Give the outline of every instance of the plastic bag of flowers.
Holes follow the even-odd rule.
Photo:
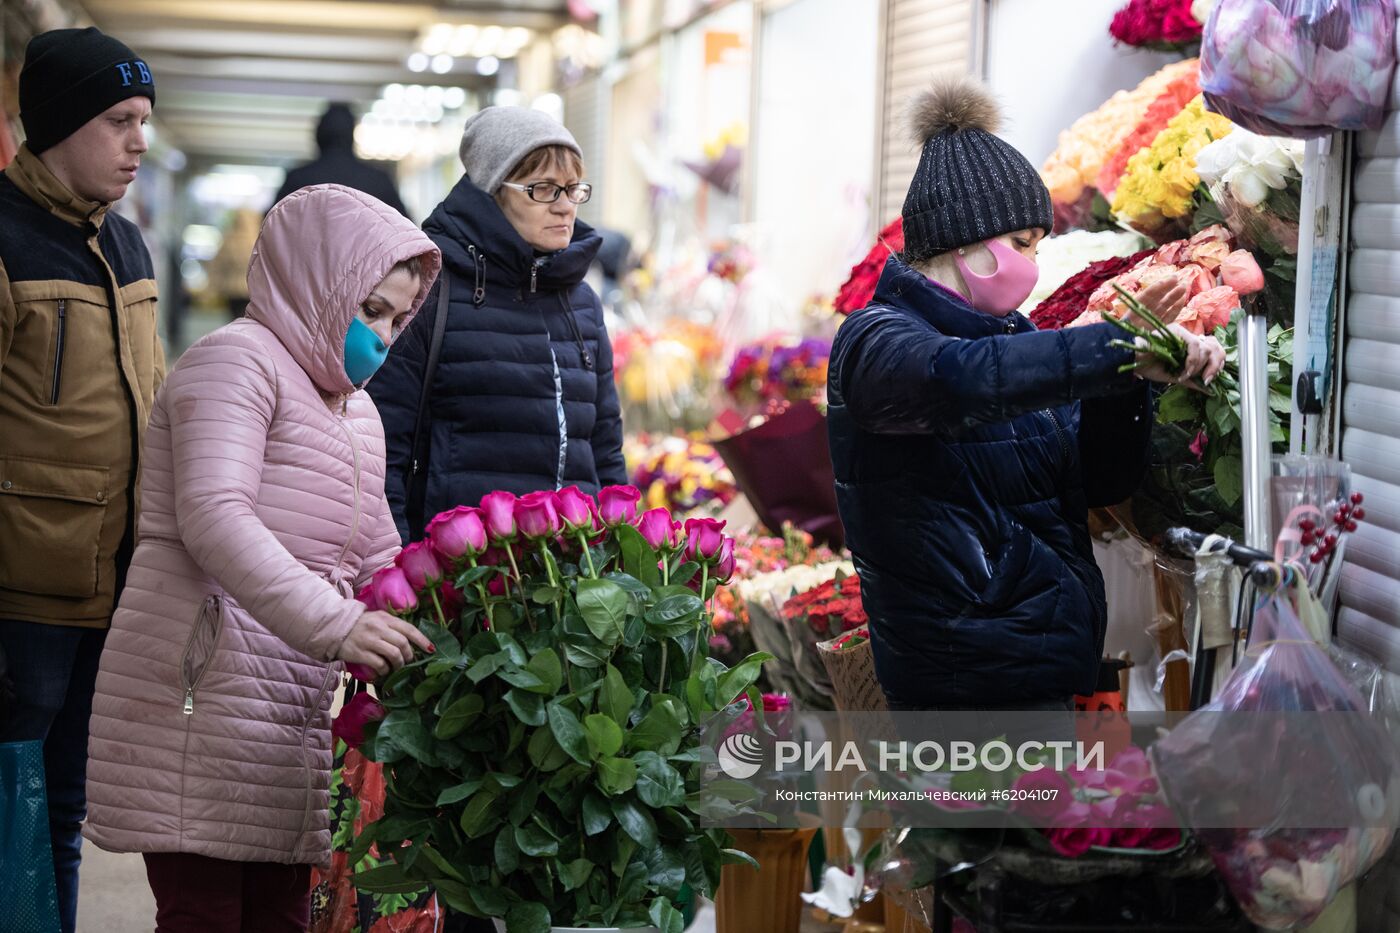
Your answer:
[[[1202,183],[1208,186],[1215,205],[1242,247],[1276,257],[1297,255],[1301,203],[1303,142],[1292,139],[1262,136],[1237,127],[1229,135],[1206,146],[1197,154],[1197,171]]]
[[[1168,800],[1210,850],[1220,872],[1249,919],[1265,929],[1289,929],[1314,922],[1340,890],[1367,871],[1387,850],[1400,817],[1400,752],[1354,688],[1307,633],[1283,590],[1260,598],[1248,650],[1217,699],[1190,716],[1152,747],[1152,758]]]
[[[1206,25],[1201,53],[1201,85],[1212,109],[1259,133],[1307,138],[1326,135],[1335,130],[1378,129],[1383,121],[1396,58],[1394,39],[1396,12],[1392,0],[1219,0]]]

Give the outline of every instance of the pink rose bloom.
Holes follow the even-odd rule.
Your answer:
[[[381,609],[398,614],[405,614],[417,608],[418,602],[415,590],[400,567],[391,565],[378,571],[372,579]]]
[[[727,522],[708,518],[691,518],[684,523],[684,531],[686,538],[686,556],[688,560],[693,560],[703,563],[709,563],[719,558],[724,538],[723,530]]]
[[[1083,827],[1051,829],[1047,835],[1052,849],[1064,857],[1077,858],[1085,854],[1094,846],[1106,846],[1111,840],[1112,836],[1110,831],[1104,829]]]
[[[366,606],[368,610],[375,611],[380,609],[378,595],[373,583],[365,585],[355,596],[356,600]]]
[[[595,521],[595,505],[591,497],[587,496],[576,485],[560,489],[555,495],[555,505],[560,519],[568,531],[573,532],[581,530],[590,533],[596,530]]]
[[[722,543],[718,559],[714,569],[715,579],[722,584],[728,583],[733,577],[735,572],[735,542],[733,538],[726,537]]]
[[[466,506],[460,506],[451,510],[440,513],[428,523],[426,531],[433,548],[441,557],[449,562],[456,562],[481,555],[487,547],[487,534],[480,509]]]
[[[518,532],[514,511],[517,498],[509,492],[497,491],[484,496],[481,502],[481,509],[487,531],[492,541],[499,542],[512,541]]]
[[[1220,224],[1215,224],[1200,231],[1191,237],[1187,244],[1194,246],[1214,241],[1220,241],[1233,244],[1234,236],[1229,229]]]
[[[658,508],[650,510],[643,514],[638,522],[637,527],[642,536],[653,549],[665,551],[675,550],[677,545],[677,529],[667,509]]]
[[[1248,295],[1261,291],[1264,287],[1263,274],[1252,253],[1246,250],[1237,250],[1228,254],[1221,264],[1220,271],[1222,282],[1240,295]]]
[[[1111,845],[1118,848],[1133,849],[1140,848],[1152,832],[1151,828],[1143,827],[1126,826],[1114,830]]]
[[[1235,291],[1227,286],[1218,286],[1191,299],[1174,322],[1197,335],[1213,334],[1216,329],[1228,325],[1233,311],[1239,308],[1239,298]]]
[[[1019,776],[1013,784],[1013,790],[1034,793],[1043,792],[1049,799],[1022,799],[1013,801],[1009,809],[1033,822],[1058,825],[1059,819],[1075,802],[1070,783],[1062,774],[1052,768],[1044,768],[1037,771],[1029,771]]]
[[[557,536],[562,528],[555,504],[555,493],[551,491],[537,491],[525,495],[517,500],[514,506],[514,513],[516,524],[521,534],[533,542]]]
[[[423,540],[412,543],[401,550],[395,562],[403,571],[406,578],[417,592],[422,592],[439,584],[444,579],[444,570],[434,555],[430,541]]]
[[[1191,246],[1188,252],[1189,260],[1212,272],[1219,268],[1221,264],[1231,252],[1230,244],[1226,242],[1217,240],[1211,240]]]
[[[1183,259],[1189,246],[1186,240],[1176,240],[1162,246],[1151,258],[1153,264],[1178,265]]]
[[[1087,310],[1065,326],[1067,327],[1076,327],[1102,323],[1104,322],[1104,316],[1100,311],[1094,310]]]
[[[341,710],[332,725],[333,737],[343,740],[350,748],[357,748],[364,742],[364,729],[367,724],[384,718],[386,710],[377,700],[366,692],[359,692]]]
[[[641,491],[633,486],[610,486],[602,488],[598,495],[599,516],[603,524],[610,528],[635,521],[638,504],[641,498]]]
[[[349,662],[346,662],[345,667],[346,673],[355,679],[367,683],[372,682],[378,677],[373,669],[367,665]]]
[[[1199,431],[1188,447],[1188,448],[1198,461],[1202,460],[1209,439],[1204,431]]]

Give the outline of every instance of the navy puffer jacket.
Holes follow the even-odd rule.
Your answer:
[[[387,361],[368,386],[384,421],[388,457],[386,491],[404,541],[422,537],[420,522],[459,504],[476,505],[485,493],[500,489],[520,494],[575,484],[591,494],[601,486],[626,482],[619,403],[613,379],[612,351],[598,296],[582,281],[602,241],[590,227],[578,221],[570,247],[553,254],[539,255],[518,235],[493,199],[464,176],[424,223],[424,230],[443,252],[444,271],[417,320],[395,344]],[[418,452],[421,473],[413,474],[413,432],[441,281],[452,275],[449,312],[436,371],[432,373],[424,448]],[[408,503],[422,496],[421,520]]]
[[[933,708],[1064,700],[1074,693],[1092,694],[1106,627],[1105,594],[1086,525],[1088,507],[1119,502],[1134,490],[1146,466],[1151,423],[1148,386],[1118,372],[1131,353],[1108,345],[1118,332],[1108,324],[1041,333],[1019,313],[1000,319],[977,311],[896,258],[888,261],[871,305],[847,318],[835,339],[829,373],[829,431],[839,506],[870,618],[877,676],[893,706]]]

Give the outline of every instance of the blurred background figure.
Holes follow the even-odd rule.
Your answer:
[[[299,188],[320,184],[340,184],[370,194],[407,216],[407,212],[393,182],[386,173],[365,163],[354,154],[354,134],[357,121],[349,106],[343,103],[330,103],[316,128],[316,141],[320,154],[317,159],[288,171],[285,181],[274,199],[274,204]]]
[[[224,235],[218,251],[211,262],[209,271],[210,289],[223,296],[226,302],[230,318],[238,318],[242,315],[248,303],[247,268],[261,227],[261,218],[256,211],[244,208],[233,212],[230,224]]]

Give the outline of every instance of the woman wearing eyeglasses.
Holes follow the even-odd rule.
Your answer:
[[[612,352],[598,297],[583,281],[602,239],[577,217],[578,205],[590,199],[580,147],[566,128],[541,111],[517,107],[491,107],[467,121],[459,151],[466,173],[423,226],[443,252],[444,272],[425,309],[428,319],[397,344],[372,386],[388,436],[388,496],[404,541],[421,539],[425,522],[442,510],[462,504],[474,505],[488,492],[501,489],[518,494],[575,485],[589,492],[626,481],[619,405],[612,372]]]

